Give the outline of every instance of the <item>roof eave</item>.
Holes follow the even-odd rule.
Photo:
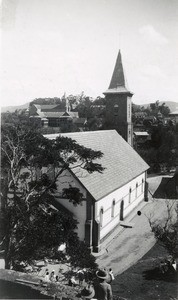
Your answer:
[[[126,90],[124,91],[119,91],[115,90],[114,92],[114,90],[110,90],[108,89],[107,91],[103,93],[104,95],[113,94],[113,95],[116,94],[125,94],[131,96],[135,95],[134,94],[134,93],[131,92]]]

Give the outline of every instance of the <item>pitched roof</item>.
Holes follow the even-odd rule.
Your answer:
[[[64,111],[62,112],[54,112],[56,111],[52,112],[46,111],[47,112],[43,112],[44,116],[47,118],[59,118],[63,116],[65,112]]]
[[[102,173],[95,172],[89,175],[85,170],[80,171],[75,169],[75,175],[83,185],[96,200],[98,200],[115,190],[122,186],[148,169],[149,167],[145,162],[131,146],[114,130],[105,130],[103,131],[94,131],[84,132],[64,133],[60,136],[65,136],[71,138],[80,144],[86,147],[90,148],[94,150],[100,150],[104,154],[102,158],[97,160],[97,162],[102,164],[102,166],[106,168]],[[47,138],[54,139],[61,134],[50,134],[44,136]]]
[[[44,104],[40,105],[42,111],[46,111],[44,110],[50,111],[59,105],[57,104],[53,105],[49,104],[47,105]]]
[[[120,93],[118,94],[127,93],[132,94],[129,90],[127,86],[126,77],[125,79],[124,71],[122,63],[121,53],[120,50],[119,51],[116,62],[115,66],[111,80],[108,90],[103,94]]]
[[[65,111],[65,105],[61,104],[33,104],[35,107],[43,112],[52,112],[56,109],[59,111]]]
[[[51,112],[47,111],[42,113],[45,114],[43,115],[47,118],[59,118],[66,117],[77,118],[78,116],[78,112],[68,112],[64,111],[58,112],[60,111],[55,111]]]

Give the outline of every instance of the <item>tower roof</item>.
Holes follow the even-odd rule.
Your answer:
[[[119,51],[116,62],[115,66],[111,80],[108,90],[103,94],[107,94],[120,93],[118,94],[127,93],[132,94],[129,90],[127,84],[122,63],[122,59],[120,49]]]

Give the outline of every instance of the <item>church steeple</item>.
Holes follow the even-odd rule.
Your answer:
[[[103,94],[118,93],[127,93],[132,94],[129,90],[125,76],[122,62],[121,51],[119,50],[116,62],[112,76],[110,84],[108,90]]]
[[[123,67],[122,62],[120,49],[119,51],[116,62],[112,77],[109,88],[110,89],[121,87],[125,87],[125,79]]]
[[[131,105],[131,97],[134,95],[129,90],[127,85],[122,62],[121,53],[119,49],[119,51],[114,69],[111,80],[108,90],[104,93],[106,101],[106,118],[107,128],[116,129],[131,146],[132,144],[132,132]]]

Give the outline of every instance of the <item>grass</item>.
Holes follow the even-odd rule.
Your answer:
[[[134,265],[123,273],[117,276],[115,280],[113,281],[112,286],[113,293],[115,297],[114,299],[140,300],[174,300],[178,299],[178,283],[176,274],[170,275],[161,275],[159,271],[159,263],[162,258],[166,257],[167,253],[160,245],[156,244],[145,256]]]

